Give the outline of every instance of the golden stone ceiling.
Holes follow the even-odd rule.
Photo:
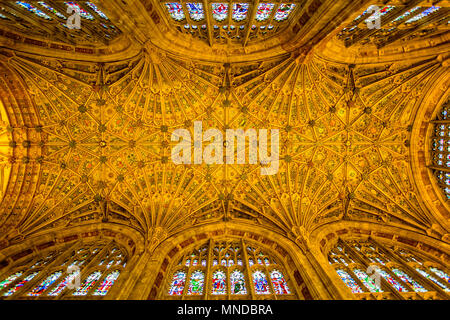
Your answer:
[[[13,132],[15,144],[27,151],[21,157],[15,145],[0,142],[3,158],[14,152],[16,161],[34,169],[30,175],[35,183],[34,191],[21,201],[11,201],[16,191],[5,194],[0,217],[0,233],[10,238],[73,226],[106,223],[125,225],[134,229],[151,241],[157,242],[192,226],[231,220],[247,225],[263,225],[268,229],[295,239],[307,239],[310,232],[322,225],[341,220],[381,223],[426,233],[437,221],[424,204],[411,176],[411,155],[409,151],[414,110],[442,64],[437,57],[367,63],[348,64],[330,61],[313,50],[307,54],[289,53],[262,60],[224,63],[202,61],[167,52],[147,43],[138,55],[105,62],[83,61],[72,58],[42,56],[2,48],[1,58],[17,75],[17,81],[26,88],[26,99],[17,102],[37,111],[37,124],[25,128],[3,123],[4,132]],[[194,121],[202,121],[204,128],[280,129],[280,168],[275,176],[260,175],[260,165],[175,165],[171,160],[171,133],[178,128],[192,129]]]

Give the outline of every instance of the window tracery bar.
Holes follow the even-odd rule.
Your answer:
[[[167,282],[167,288],[164,293],[165,297],[180,297],[188,296],[192,298],[208,299],[208,296],[226,299],[234,296],[243,298],[274,295],[278,297],[289,296],[293,297],[294,293],[282,265],[277,262],[274,258],[255,246],[246,244],[242,241],[215,241],[211,240],[206,245],[202,245],[181,257],[169,275]]]

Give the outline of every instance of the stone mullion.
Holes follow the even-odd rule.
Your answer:
[[[247,276],[248,284],[247,286],[250,292],[249,295],[250,293],[251,300],[254,300],[255,298],[255,293],[254,286],[251,275],[251,272],[248,260],[247,249],[246,251],[247,248],[245,244],[243,239],[241,239],[241,246],[243,253],[243,267],[245,271],[244,271]]]
[[[382,288],[384,292],[392,293],[397,299],[404,300],[404,297],[394,288],[390,285],[386,279],[380,275],[381,288]],[[359,252],[353,251],[354,255],[360,263],[362,265],[367,269],[371,264],[367,263],[368,258],[364,256],[364,258]],[[351,249],[349,245],[344,241],[340,241],[344,246],[344,248],[349,248]],[[377,263],[377,267],[381,269],[380,266],[379,267]]]
[[[394,260],[403,267],[403,271],[405,272],[420,284],[429,290],[431,286],[431,288],[438,292],[439,295],[446,299],[449,299],[449,295],[439,286],[432,281],[428,279],[418,272],[412,267],[406,263],[404,259],[394,254],[391,249],[381,245],[377,241],[373,240],[388,256]],[[429,274],[431,270],[427,270]]]
[[[15,293],[6,299],[16,299],[16,297],[20,297],[26,293],[32,288],[41,282],[49,276],[48,270],[55,266],[56,263],[61,261],[65,256],[65,252],[58,257],[38,271],[38,275],[36,276],[25,284]],[[27,276],[35,270],[29,270],[32,272],[25,272],[23,276],[19,278],[22,280]],[[76,247],[81,240],[80,240],[73,244],[71,248],[67,249],[67,253],[74,247]],[[39,259],[37,256],[33,261],[33,262]],[[15,282],[17,285],[18,281],[18,278]],[[13,287],[12,282],[9,287]],[[38,255],[42,258],[42,254]]]
[[[204,12],[207,27],[208,37],[208,41],[210,46],[213,46],[213,25],[211,20],[212,14],[211,8],[209,2],[208,4],[208,0],[202,0],[202,1]],[[220,35],[220,30],[219,33]]]
[[[274,300],[278,300],[277,297],[277,295],[274,289],[274,288],[270,274],[270,270],[269,269],[265,263],[264,259],[262,259],[263,264],[265,273],[266,274],[268,283],[272,293]],[[284,271],[283,273],[284,277],[286,274]]]
[[[251,28],[251,27],[254,23],[258,7],[260,2],[259,0],[255,0],[253,4],[252,5],[251,12],[250,10],[247,12],[247,16],[250,17],[248,20],[246,33],[244,38],[243,40],[243,44],[244,48],[246,46],[252,29]]]

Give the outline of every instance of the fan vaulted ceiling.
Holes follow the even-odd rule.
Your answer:
[[[4,95],[20,92],[26,96],[10,103],[16,105],[16,117],[9,123],[3,119],[0,146],[6,169],[13,171],[2,204],[0,218],[0,233],[10,239],[70,226],[98,223],[114,223],[132,227],[148,239],[163,239],[194,225],[233,220],[246,224],[260,224],[271,230],[294,238],[303,237],[321,225],[339,220],[375,222],[425,232],[437,221],[425,206],[411,176],[411,156],[409,151],[414,110],[440,68],[442,62],[435,57],[418,57],[414,59],[351,64],[332,61],[310,48],[306,51],[297,49],[262,59],[218,62],[213,59],[207,61],[164,50],[146,41],[139,52],[130,52],[106,60],[96,55],[80,57],[59,55],[49,56],[3,47],[1,53]],[[175,165],[171,160],[171,133],[178,128],[192,129],[193,121],[202,121],[204,128],[217,128],[223,131],[229,128],[272,128],[280,130],[280,170],[274,176],[260,176],[260,165]],[[126,19],[112,20],[124,34],[130,41],[139,42],[144,34],[137,17],[128,14]],[[121,5],[117,0],[101,9],[114,18],[114,8]],[[128,19],[135,19],[139,27],[133,34]],[[72,40],[83,46],[88,38],[83,34],[82,41]],[[13,113],[3,100],[11,119]],[[27,114],[18,116],[17,107]],[[108,54],[117,49],[103,48]],[[316,37],[326,38],[326,32]],[[60,37],[51,40],[68,41]]]

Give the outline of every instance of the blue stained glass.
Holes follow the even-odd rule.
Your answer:
[[[408,24],[419,20],[439,10],[441,8],[437,6],[433,6],[425,10],[421,13],[406,21],[405,23]]]
[[[42,11],[38,9],[32,5],[28,3],[20,1],[16,1],[16,5],[17,4],[22,7],[40,17],[48,20],[52,20],[51,17],[46,14]]]
[[[371,16],[363,21],[366,23],[370,22],[368,21],[373,21],[377,19],[378,18],[380,18],[386,14],[391,11],[396,7],[394,6],[385,6],[381,8],[380,9],[380,10],[371,15]]]
[[[78,296],[83,296],[87,295],[88,292],[95,284],[100,278],[101,277],[101,273],[100,271],[96,271],[92,273],[91,273],[80,287],[80,288],[76,290],[73,294],[73,295]]]
[[[253,281],[256,295],[257,294],[270,294],[270,291],[268,282],[265,274],[261,271],[257,271],[253,272]]]
[[[203,293],[204,277],[204,273],[198,270],[192,273],[188,289],[188,295],[200,295]]]
[[[107,16],[99,9],[98,8],[95,4],[90,2],[86,2],[86,6],[87,5],[91,8],[102,18],[106,20],[109,20]]]
[[[105,296],[111,287],[120,275],[120,271],[116,270],[108,274],[104,280],[95,291],[92,295],[96,295]]]
[[[66,287],[68,283],[72,283],[74,279],[80,272],[81,271],[77,270],[75,271],[69,275],[62,281],[59,284],[49,291],[48,295],[51,296],[56,296],[60,294]]]
[[[186,273],[182,271],[179,271],[174,274],[172,281],[169,291],[169,295],[182,295],[184,289],[186,278]]]
[[[226,276],[224,272],[219,270],[219,271],[214,272],[212,278],[212,294],[215,295],[221,295],[226,294]]]
[[[75,2],[64,2],[65,4],[74,8],[80,11],[80,17],[89,20],[94,20],[94,17],[89,13],[83,9]]]
[[[174,20],[179,21],[184,20],[185,18],[185,17],[182,6],[180,3],[165,3],[165,4],[170,15]]]
[[[35,272],[30,274],[12,288],[7,291],[7,292],[2,295],[5,296],[10,296],[17,292],[17,291],[29,281],[33,279],[38,273],[39,272]]]
[[[245,280],[244,276],[242,272],[238,270],[234,270],[230,275],[231,293],[232,294],[247,294],[247,292],[245,284]]]
[[[201,3],[186,3],[186,5],[188,9],[191,20],[192,19],[196,21],[199,21],[204,19],[204,15],[203,4]]]
[[[40,295],[51,285],[61,276],[62,272],[60,271],[59,271],[52,274],[48,277],[39,285],[35,287],[32,291],[28,293],[28,296],[38,296]]]
[[[4,289],[6,287],[11,283],[14,281],[23,274],[23,271],[19,271],[11,275],[7,278],[0,282],[0,290]]]
[[[363,271],[358,269],[354,269],[353,271],[354,273],[358,278],[365,286],[369,291],[374,292],[383,292],[376,284],[375,279],[374,279],[370,277]]]
[[[407,274],[401,270],[394,268],[396,269],[392,269],[392,272],[397,276],[403,281],[406,283],[410,284],[416,292],[425,292],[429,291],[427,290],[422,286],[414,280]]]
[[[275,14],[274,19],[277,21],[281,21],[287,19],[289,15],[295,7],[295,4],[285,4],[281,3],[276,13]]]
[[[263,21],[269,18],[270,15],[274,7],[274,4],[272,3],[260,3],[258,6],[256,16],[255,14],[255,19],[258,21]]]
[[[336,271],[346,285],[351,289],[352,293],[362,293],[363,291],[361,288],[351,276],[346,272],[342,270],[336,270]]]
[[[53,13],[60,18],[64,19],[68,19],[65,16],[55,9],[46,3],[42,1],[38,1],[38,4],[45,8],[51,12]]]
[[[213,10],[212,14],[214,19],[218,21],[222,21],[226,19],[228,15],[228,3],[213,3],[212,6],[212,10]]]
[[[433,272],[448,283],[450,283],[450,278],[448,274],[447,274],[443,271],[434,267],[432,267],[429,269]]]
[[[379,270],[380,275],[392,285],[397,291],[402,292],[406,292],[409,291],[405,288],[397,281],[392,277],[387,272],[383,270]]]
[[[418,6],[414,8],[413,8],[410,10],[406,12],[400,16],[393,20],[393,22],[397,22],[397,21],[401,20],[410,15],[414,12],[421,8],[422,7]]]
[[[286,281],[283,275],[280,271],[276,270],[273,270],[270,274],[271,279],[275,293],[278,294],[290,294],[290,291]]]
[[[233,6],[233,14],[232,18],[236,21],[241,21],[246,19],[248,12],[249,4],[247,3],[234,3]]]

